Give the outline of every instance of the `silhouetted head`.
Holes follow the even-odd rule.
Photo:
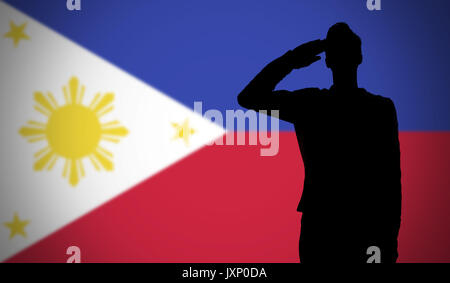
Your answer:
[[[326,53],[326,63],[327,67],[333,70],[350,69],[356,69],[362,62],[361,40],[359,36],[354,33],[346,23],[337,23],[330,28],[327,34],[325,51]]]

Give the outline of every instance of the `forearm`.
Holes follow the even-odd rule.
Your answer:
[[[238,100],[240,104],[248,104],[249,100],[252,100],[253,96],[256,100],[259,97],[266,95],[270,95],[275,88],[277,84],[293,70],[291,59],[292,51],[288,51],[287,53],[268,64],[264,68],[245,88],[239,95]]]
[[[268,91],[273,91],[278,83],[286,77],[293,69],[292,61],[291,59],[292,51],[288,51],[287,53],[271,62],[250,82],[249,87],[261,88]]]
[[[282,56],[268,64],[246,87],[238,96],[238,101],[241,106],[252,109],[268,109],[263,107],[269,107],[272,109],[280,109],[279,107],[283,104],[289,103],[289,99],[279,97],[279,92],[277,95],[274,90],[278,83],[294,69],[298,69],[306,67],[319,60],[320,58],[319,54],[324,51],[325,42],[321,40],[316,40],[300,45],[293,50],[286,53]],[[284,94],[289,91],[283,91]]]

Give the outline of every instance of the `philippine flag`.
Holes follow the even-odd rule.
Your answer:
[[[225,114],[227,109],[239,109],[235,97],[264,65],[303,42],[324,37],[328,28],[338,21],[347,21],[362,38],[365,57],[360,72],[360,84],[369,90],[394,99],[399,115],[403,190],[402,223],[399,239],[399,262],[450,262],[450,136],[448,68],[450,61],[446,29],[450,21],[441,6],[449,7],[448,2],[417,4],[406,1],[384,2],[383,11],[368,11],[364,1],[205,1],[113,1],[81,0],[81,10],[68,10],[65,1],[4,0],[0,5],[0,123],[1,127],[0,166],[0,260],[11,262],[67,262],[72,246],[80,250],[82,262],[298,262],[298,244],[301,216],[296,210],[301,194],[304,172],[295,132],[289,123],[280,122],[275,155],[262,156],[260,151],[276,145],[261,142],[257,144],[211,145],[214,141],[236,140],[236,132],[245,131],[246,141],[258,128],[254,125],[229,126],[225,118],[212,121],[202,114],[209,109]],[[296,89],[309,86],[330,87],[330,71],[318,63],[302,73],[303,80],[300,84],[295,72],[278,87]],[[424,19],[416,19],[418,9]]]

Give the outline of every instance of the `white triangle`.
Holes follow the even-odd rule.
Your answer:
[[[26,33],[30,36],[30,40],[21,40],[16,48],[10,38],[0,37],[0,60],[1,64],[0,89],[0,119],[2,135],[0,150],[0,163],[2,175],[0,182],[0,223],[11,222],[16,211],[20,218],[30,220],[30,224],[26,225],[27,238],[17,235],[9,240],[10,232],[4,225],[0,226],[0,261],[7,258],[151,176],[224,134],[224,129],[208,121],[169,97],[118,68],[4,3],[0,1],[0,34],[8,33],[10,20],[18,25],[27,22]],[[101,122],[117,120],[129,130],[129,134],[120,140],[119,144],[102,141],[101,146],[113,153],[113,162],[115,167],[112,172],[96,171],[88,159],[83,159],[85,175],[74,188],[70,185],[67,178],[62,177],[64,160],[60,158],[51,171],[33,171],[34,154],[48,144],[46,140],[34,143],[30,143],[17,131],[30,120],[34,120],[46,123],[49,119],[34,109],[33,92],[40,91],[44,93],[51,92],[60,105],[64,105],[63,87],[74,76],[78,77],[85,90],[83,101],[84,105],[88,105],[96,93],[114,92],[115,96],[114,103],[114,110],[100,118]],[[195,133],[189,138],[189,146],[181,139],[173,140],[176,131],[171,123],[183,123],[187,118]]]

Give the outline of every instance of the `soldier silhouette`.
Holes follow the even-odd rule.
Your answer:
[[[305,176],[302,196],[297,210],[302,212],[300,241],[299,246],[300,260],[305,263],[330,261],[343,262],[366,262],[368,258],[367,249],[373,245],[381,250],[381,262],[395,262],[398,256],[397,249],[397,239],[400,226],[401,210],[401,186],[400,153],[398,135],[398,126],[395,107],[391,100],[378,95],[374,95],[359,87],[357,81],[357,69],[362,62],[361,39],[344,23],[337,23],[330,28],[325,40],[317,40],[300,45],[269,64],[252,80],[238,96],[238,101],[241,106],[255,110],[279,110],[280,119],[293,123],[296,133],[305,169]],[[294,69],[304,68],[321,59],[318,55],[324,51],[326,55],[326,66],[331,69],[333,76],[333,84],[330,89],[308,88],[294,91],[274,90],[277,84]]]

